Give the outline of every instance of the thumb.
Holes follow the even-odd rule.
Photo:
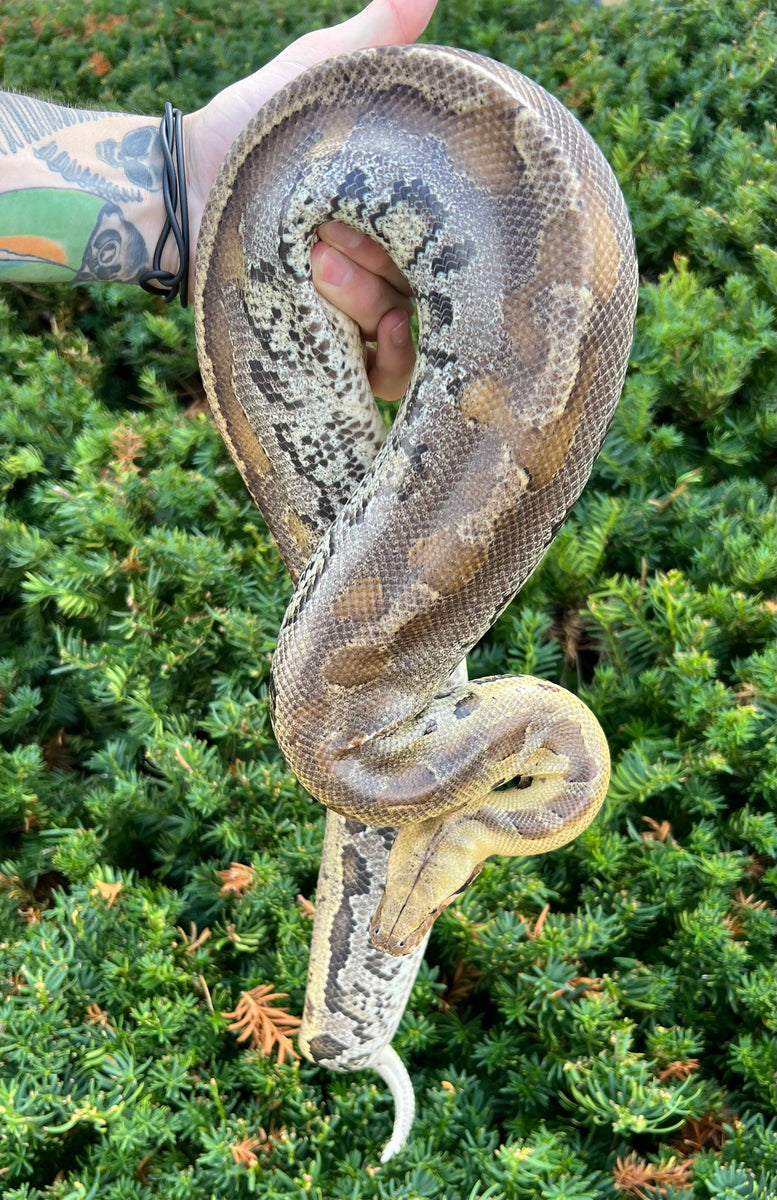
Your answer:
[[[207,107],[209,118],[226,134],[231,133],[230,143],[266,100],[289,81],[306,69],[325,59],[365,47],[414,42],[426,27],[438,0],[372,0],[369,4],[356,15],[337,25],[305,34],[290,45],[262,69],[225,89]]]
[[[279,58],[295,59],[305,68],[313,65],[322,59],[369,46],[410,43],[415,41],[425,29],[436,5],[436,0],[373,0],[353,17],[331,28],[305,35],[289,47]]]

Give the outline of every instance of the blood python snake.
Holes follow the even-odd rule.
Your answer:
[[[582,702],[555,685],[523,676],[466,681],[465,658],[536,566],[588,478],[619,397],[629,352],[636,299],[636,265],[629,219],[615,178],[595,144],[566,109],[540,87],[504,66],[463,51],[427,46],[373,48],[331,60],[295,79],[265,105],[233,146],[209,198],[200,236],[196,288],[197,340],[204,382],[221,433],[280,549],[296,589],[280,629],[272,673],[271,701],[276,739],[294,773],[328,813],[300,1047],[309,1058],[338,1071],[374,1067],[390,1085],[396,1104],[395,1128],[383,1160],[402,1146],[413,1119],[413,1086],[391,1045],[433,921],[493,854],[523,855],[552,850],[577,836],[593,818],[607,790],[610,758],[602,730]],[[314,290],[309,255],[319,225],[334,218],[382,243],[413,288],[419,324],[417,366],[389,433],[367,384],[359,330]]]

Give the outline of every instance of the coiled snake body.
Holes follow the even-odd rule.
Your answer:
[[[506,67],[463,51],[412,45],[368,50],[325,62],[292,82],[264,107],[232,148],[208,202],[198,249],[196,316],[201,371],[219,428],[279,546],[296,588],[280,631],[273,666],[273,718],[277,741],[302,784],[329,808],[300,1047],[310,1058],[339,1071],[374,1066],[389,1083],[397,1103],[395,1130],[383,1159],[401,1147],[412,1121],[412,1087],[391,1043],[435,916],[469,883],[489,854],[522,855],[550,850],[574,838],[591,820],[606,793],[610,759],[600,726],[580,701],[555,685],[526,677],[466,681],[465,658],[535,567],[585,483],[619,397],[628,356],[636,298],[636,265],[626,208],[610,168],[578,122],[543,89]],[[388,436],[367,384],[358,329],[314,291],[309,251],[319,225],[333,218],[352,225],[384,245],[413,288],[419,319],[418,360],[406,395]]]

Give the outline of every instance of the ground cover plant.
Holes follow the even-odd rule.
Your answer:
[[[637,330],[624,398],[589,487],[536,575],[473,656],[473,673],[536,672],[580,692],[598,715],[611,743],[614,773],[604,812],[577,842],[545,858],[489,862],[475,887],[441,917],[396,1043],[415,1080],[420,1113],[407,1151],[386,1167],[373,1166],[392,1123],[389,1097],[369,1074],[340,1079],[293,1058],[293,1017],[301,1012],[323,815],[290,776],[273,743],[265,698],[273,642],[291,589],[274,549],[203,408],[190,313],[166,308],[132,287],[3,287],[0,299],[0,1192],[7,1200],[288,1197],[725,1198],[774,1196],[774,552],[774,7],[751,0],[691,0],[675,6],[631,0],[619,8],[496,0],[442,1],[427,38],[499,57],[542,82],[578,113],[614,164],[632,213],[643,280]],[[124,0],[5,1],[0,19],[2,84],[60,101],[160,114],[165,98],[191,110],[305,30],[353,12],[351,4]]]

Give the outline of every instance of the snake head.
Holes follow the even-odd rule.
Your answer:
[[[478,856],[478,848],[469,848],[455,836],[456,823],[444,818],[433,818],[427,821],[401,827],[395,839],[388,861],[386,889],[369,928],[373,945],[382,952],[395,956],[407,955],[422,941],[439,915],[466,889],[482,868],[485,855]]]

